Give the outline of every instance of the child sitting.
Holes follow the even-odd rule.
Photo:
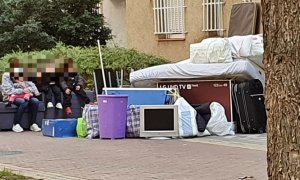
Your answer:
[[[53,108],[54,106],[52,102],[52,98],[54,95],[54,100],[55,106],[57,109],[61,109],[63,108],[61,102],[61,90],[59,86],[59,84],[57,80],[54,79],[56,78],[52,78],[49,80],[44,79],[43,83],[37,83],[37,84],[39,91],[44,92],[45,94],[45,101],[48,109],[49,108]],[[48,77],[47,79],[49,79]]]
[[[71,92],[73,92],[78,96],[80,97],[78,98],[84,101],[80,103],[83,108],[84,104],[89,104],[91,101],[84,90],[84,80],[82,76],[78,73],[75,75],[71,73],[70,72],[70,76],[65,78],[61,83],[61,88],[63,89],[64,105],[65,111],[68,115],[72,114],[71,105],[71,99],[72,97]]]
[[[7,102],[6,106],[11,106],[11,105],[17,98],[21,98],[27,100],[28,100],[33,96],[39,96],[40,94],[36,86],[33,82],[29,81],[23,81],[22,77],[18,77],[20,78],[12,78],[12,81],[15,83],[13,84],[15,88],[25,88],[29,89],[30,92],[29,93],[13,94],[8,96],[8,104]]]

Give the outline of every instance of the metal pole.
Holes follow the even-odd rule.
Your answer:
[[[102,70],[103,82],[105,90],[105,95],[107,95],[107,90],[106,87],[107,89],[106,82],[105,74],[104,70],[102,57],[101,48],[100,42],[101,41],[97,40],[99,52],[100,62],[101,68]]]
[[[124,74],[123,69],[121,69],[121,89],[123,86],[123,78]]]
[[[95,87],[96,97],[98,94],[98,86],[95,72],[94,70],[93,73]]]

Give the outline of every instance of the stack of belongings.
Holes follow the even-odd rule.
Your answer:
[[[199,43],[191,44],[190,47],[190,63],[197,64],[222,63],[229,63],[244,60],[242,61],[247,61],[251,63],[262,77],[265,79],[264,67],[263,62],[263,55],[264,51],[263,44],[263,34],[258,34],[256,35],[235,36],[224,38],[209,38],[205,39]]]
[[[143,105],[161,105],[174,104],[175,100],[176,97],[172,96],[171,94],[177,91],[177,89],[169,88],[104,88],[103,90],[107,92],[108,95],[112,95],[123,94],[128,95],[127,115],[126,130],[126,138],[136,138],[140,137],[140,107]]]
[[[199,64],[222,63],[231,63],[245,61],[251,64],[257,71],[261,75],[263,82],[257,79],[252,79],[245,81],[245,80],[234,85],[234,102],[239,118],[237,119],[240,124],[243,133],[254,133],[258,132],[260,133],[265,132],[266,121],[265,108],[263,102],[263,91],[265,75],[264,71],[263,58],[264,49],[263,48],[263,37],[262,34],[256,35],[234,36],[226,38],[209,38],[204,40],[200,43],[190,45],[190,63]],[[240,102],[240,99],[238,95],[238,90],[243,92],[244,91],[239,89],[244,89],[245,93],[244,96],[251,96],[252,100]],[[201,126],[197,128],[203,132],[204,125],[210,123],[206,120],[198,117],[197,121]],[[252,117],[253,125],[248,120],[250,117],[244,112],[249,112],[249,116],[256,113],[256,117]],[[211,108],[221,112],[221,108],[215,103]],[[256,93],[252,94],[246,88],[256,89]],[[247,129],[247,120],[251,127]]]
[[[216,102],[207,103],[199,105],[191,106],[183,97],[179,97],[175,103],[175,105],[178,105],[179,112],[179,118],[178,122],[179,126],[179,137],[181,138],[188,137],[201,136],[216,135],[220,136],[229,135],[233,135],[235,134],[234,130],[234,126],[233,122],[228,122],[225,113],[225,111],[222,105]]]
[[[164,103],[166,104],[173,105],[177,105],[178,107],[178,131],[179,137],[192,137],[197,136],[198,133],[196,119],[196,112],[195,110],[184,98],[180,97],[178,89],[172,89],[168,94],[168,100]],[[140,133],[140,105],[129,105],[127,113],[127,127],[126,136],[129,137],[139,137]]]
[[[229,41],[231,45],[232,56],[234,60],[245,60],[250,62],[259,72],[263,77],[265,79],[264,67],[263,60],[264,47],[263,42],[263,36],[262,34],[258,34],[256,35],[238,36],[234,36],[227,38]]]
[[[198,136],[217,135],[221,136],[228,135],[235,135],[233,122],[227,122],[225,111],[222,105],[216,102],[208,103],[201,105],[195,106],[191,106],[184,98],[179,95],[178,91],[170,93],[170,95],[176,97],[172,99],[176,100],[169,103],[178,106],[178,131],[179,138],[194,137]],[[141,105],[129,105],[127,112],[127,124],[126,137],[134,137],[136,138],[140,136],[140,109]]]

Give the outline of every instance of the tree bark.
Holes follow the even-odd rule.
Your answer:
[[[262,0],[263,21],[264,35],[264,47],[265,45],[264,61],[266,76],[266,104],[268,119],[268,143],[267,147],[268,175],[269,179],[274,180],[300,180],[300,71],[300,59],[299,55],[300,51],[300,0],[288,0],[284,1],[276,0]]]

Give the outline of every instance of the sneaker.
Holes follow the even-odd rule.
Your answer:
[[[41,131],[41,127],[40,129],[37,124],[36,125],[35,123],[31,125],[30,128],[31,131],[37,132]]]
[[[72,114],[72,111],[70,107],[66,107],[65,110],[66,114],[69,114],[67,115]]]
[[[63,108],[61,103],[57,103],[56,106],[56,108],[60,109],[64,109]]]
[[[13,126],[12,130],[15,132],[19,133],[24,131],[22,127],[18,124],[17,124]]]
[[[52,102],[48,102],[47,104],[47,108],[53,108],[54,107]]]

